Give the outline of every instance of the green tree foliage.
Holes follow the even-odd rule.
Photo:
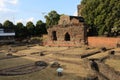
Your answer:
[[[35,34],[35,28],[34,24],[30,21],[29,22],[28,21],[26,25],[28,32],[29,37],[30,36],[34,36]]]
[[[3,24],[3,26],[1,27],[3,27],[5,32],[14,32],[15,29],[15,25],[13,24],[14,23],[8,20],[6,20]]]
[[[18,38],[23,38],[27,37],[27,30],[25,26],[20,22],[18,23],[17,23],[15,31],[17,39]]]
[[[37,21],[36,26],[35,30],[36,28],[36,33],[34,34],[39,35],[41,36],[41,32],[40,28],[43,23],[40,19],[39,21]]]
[[[36,24],[36,27],[39,27],[44,23],[40,20],[38,20]]]
[[[23,23],[19,22],[18,21],[17,26],[19,29],[20,29],[24,27]]]
[[[0,22],[0,27],[5,29],[5,30],[10,32],[14,30],[16,35],[15,37],[19,39],[23,39],[29,37],[36,36],[40,36],[44,34],[47,34],[46,24],[44,23],[40,20],[37,21],[36,26],[32,23],[34,22],[29,21],[29,23],[28,21],[25,27],[23,24],[24,23],[18,22],[15,26],[11,21],[7,20],[6,20],[3,25],[3,27],[1,23]]]
[[[59,18],[60,20],[60,15],[55,11],[54,10],[50,12],[49,11],[48,15],[45,16],[46,20],[46,25],[48,29],[50,26],[58,24]]]
[[[12,22],[8,20],[7,20],[3,23],[3,27],[6,28],[14,29],[14,25],[13,22]]]
[[[48,34],[47,33],[46,24],[44,23],[40,20],[38,20],[36,24],[35,31],[36,29],[36,35]]]
[[[2,25],[0,22],[0,27],[1,29]]]
[[[120,0],[82,0],[81,4],[82,6],[82,13],[81,13],[83,17],[84,17],[86,21],[89,26],[90,35],[104,35],[106,34],[108,36],[115,36],[120,35]]]

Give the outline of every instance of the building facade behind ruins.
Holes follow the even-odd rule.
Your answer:
[[[84,19],[82,17],[72,16],[71,16],[64,15],[60,17],[59,24],[57,25],[55,25],[48,29],[48,39],[46,43],[46,45],[51,46],[81,46],[87,44],[87,27],[84,22]]]
[[[13,42],[15,41],[14,36],[15,38],[15,32],[13,30],[9,29],[0,28],[0,43]]]

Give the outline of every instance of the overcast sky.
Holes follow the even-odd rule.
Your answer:
[[[81,0],[0,0],[0,23],[2,23],[6,20],[9,20],[13,22],[14,23],[21,22],[25,24],[27,23],[25,22],[32,21],[35,25],[36,23],[36,21],[41,20],[45,22],[44,15],[47,15],[51,10],[55,10],[56,11],[60,14],[75,15],[76,15],[77,7],[78,3],[79,5]]]

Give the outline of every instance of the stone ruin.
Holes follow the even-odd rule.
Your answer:
[[[72,46],[81,46],[87,44],[87,27],[85,23],[84,24],[84,20],[83,17],[71,16],[63,15],[62,17],[61,15],[58,25],[54,25],[49,28],[48,31],[48,38],[47,45],[50,46],[69,46],[67,47]]]

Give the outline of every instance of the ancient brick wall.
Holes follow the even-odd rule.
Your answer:
[[[58,25],[54,25],[46,31],[48,31],[48,42],[45,43],[49,46],[81,46],[86,44],[87,42],[87,25],[85,25],[84,20],[82,17],[72,16],[70,16],[64,15],[60,17],[59,23]]]
[[[82,5],[78,5],[77,7],[78,15],[79,16],[81,16]]]
[[[70,24],[70,17],[66,15],[65,16],[61,16],[58,24],[60,25],[69,24]]]
[[[116,38],[104,37],[88,37],[88,42],[89,46],[96,47],[112,47],[110,48],[115,47],[116,47],[117,43],[120,43],[120,38]]]
[[[84,24],[75,24],[77,25],[73,24],[75,25],[69,25],[63,26],[57,25],[55,26],[51,29],[52,28],[48,29],[48,34],[49,32],[48,36],[48,40],[47,45],[50,46],[80,46],[84,45],[87,41],[86,35],[87,36],[85,31],[86,29],[84,26]],[[67,32],[70,36],[70,41],[65,41],[65,36]],[[52,34],[55,30],[56,34],[56,40],[53,40],[53,34]]]
[[[116,44],[119,43],[120,43],[120,38],[114,38],[100,37],[88,37],[88,45],[94,47],[106,47],[111,48],[116,47]],[[65,41],[56,41],[48,40],[48,36],[47,39],[44,43],[44,45],[57,46],[79,46],[82,44],[78,41],[71,41],[72,42],[68,41],[67,42]],[[82,35],[77,35],[76,38],[78,38],[78,39],[79,41],[79,39],[81,36]],[[83,42],[83,44],[84,44],[84,43]]]

